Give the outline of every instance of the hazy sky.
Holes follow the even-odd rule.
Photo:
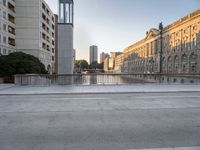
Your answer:
[[[74,42],[74,47],[77,51],[77,59],[88,59],[89,53],[89,45],[97,45],[99,48],[99,53],[101,52],[122,51],[131,44],[145,37],[146,31],[153,27],[157,29],[159,22],[163,21],[164,26],[172,23],[178,19],[200,8],[200,0],[74,0],[75,6],[75,18],[74,35],[75,33]],[[46,1],[54,12],[54,14],[58,12],[57,8],[58,0],[46,0]]]

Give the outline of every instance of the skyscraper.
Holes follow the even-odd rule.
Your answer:
[[[94,62],[98,62],[98,47],[94,45],[93,45],[91,46],[90,47],[90,58],[89,56],[90,60],[90,64],[92,64]]]

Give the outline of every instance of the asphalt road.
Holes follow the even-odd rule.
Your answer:
[[[168,93],[112,94],[72,95],[26,95],[0,96],[0,150],[125,150],[134,149],[157,148],[182,147],[196,147],[200,146],[200,93],[191,93]]]

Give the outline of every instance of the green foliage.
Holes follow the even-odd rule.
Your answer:
[[[47,72],[44,65],[41,63],[39,59],[31,55],[20,52],[14,52],[16,53],[12,53],[6,56],[0,56],[0,76],[5,76],[19,74],[47,74]]]
[[[75,65],[76,68],[84,69],[88,69],[88,65],[89,66],[87,61],[85,60],[76,60]]]
[[[98,64],[100,63],[97,62],[94,62],[90,65],[90,69],[103,69],[103,63]]]

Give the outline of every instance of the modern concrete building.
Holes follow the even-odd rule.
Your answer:
[[[111,72],[114,72],[116,68],[116,60],[119,55],[123,55],[122,54],[121,52],[111,52],[111,57],[107,57],[104,61],[104,71],[109,72],[107,71]]]
[[[98,62],[98,47],[94,45],[93,45],[91,46],[90,47],[90,57],[89,55],[90,60],[90,64],[92,64],[94,62]]]
[[[123,60],[121,57],[117,58],[124,61],[117,61],[122,63],[120,67],[124,73],[151,73],[174,74],[200,74],[200,9],[194,12],[163,28],[161,23],[158,29],[151,29],[146,33],[146,37],[134,44],[129,46],[124,50],[123,55]]]
[[[58,70],[58,74],[73,74],[74,65],[74,61],[73,57],[74,53],[73,43],[73,39],[74,13],[74,4],[73,0],[59,0],[59,12],[58,31]]]
[[[24,53],[30,54],[38,58],[45,66],[47,70],[51,73],[55,72],[55,18],[53,13],[47,4],[44,0],[16,0],[16,50],[19,51],[26,52]]]
[[[100,63],[103,63],[105,59],[110,57],[111,56],[107,53],[102,52],[100,55]]]
[[[6,55],[10,53],[15,51],[16,41],[16,35],[15,37],[16,32],[16,28],[15,24],[16,20],[16,2],[13,0],[1,0],[0,3],[0,55]]]

